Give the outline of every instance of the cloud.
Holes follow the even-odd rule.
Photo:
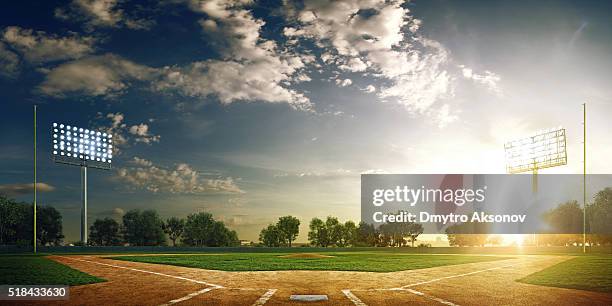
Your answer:
[[[352,84],[352,80],[350,79],[336,79],[335,83],[341,87],[346,87],[351,85]]]
[[[358,58],[351,58],[343,64],[339,66],[340,69],[349,71],[354,72],[359,72],[364,71],[368,68],[368,64],[364,63],[362,59]]]
[[[278,173],[273,175],[274,178],[285,178],[289,177],[302,178],[313,178],[311,177],[320,178],[330,178],[348,176],[354,175],[353,171],[346,169],[338,168],[340,169],[336,169],[321,171],[303,171],[295,172],[287,173],[289,172]]]
[[[370,84],[370,85],[367,86],[362,90],[369,93],[372,93],[376,91],[376,87],[375,86]]]
[[[452,113],[449,104],[445,104],[440,107],[440,108],[436,110],[432,110],[433,114],[432,115],[435,119],[439,128],[443,128],[447,126],[449,124],[459,119],[459,118],[456,114]]]
[[[12,79],[16,78],[20,71],[20,63],[18,55],[10,50],[9,51],[1,41],[0,44],[0,76],[5,78]]]
[[[422,22],[411,15],[409,9],[402,6],[403,1],[371,0],[364,1],[360,0],[330,1],[305,0],[303,9],[295,14],[294,24],[284,29],[283,33],[287,38],[313,42],[321,51],[321,59],[330,70],[336,68],[341,71],[360,72],[364,75],[373,76],[383,81],[377,93],[383,101],[393,101],[403,106],[412,114],[431,116],[435,120],[445,117],[443,113],[439,115],[435,111],[450,111],[450,106],[439,106],[447,100],[454,97],[455,89],[456,67],[447,49],[437,41],[424,37],[420,32]],[[495,81],[492,74],[475,81],[492,85]],[[365,88],[365,92],[376,92],[374,86]],[[337,86],[347,86],[344,82],[337,80]]]
[[[120,8],[121,1],[117,0],[73,0],[69,6],[65,8],[59,8],[55,10],[55,16],[60,19],[65,20],[75,20],[85,22],[85,30],[92,31],[96,28],[119,28],[124,27],[137,30],[149,30],[155,23],[153,20],[131,16]],[[139,10],[131,10],[132,14],[137,13]]]
[[[458,65],[461,69],[463,77],[486,87],[491,91],[498,94],[502,94],[502,91],[498,84],[501,80],[500,76],[490,71],[485,71],[481,74],[476,73],[472,69],[467,67],[463,65]]]
[[[158,135],[153,135],[149,133],[149,127],[147,124],[141,123],[142,124],[130,126],[129,133],[136,136],[135,140],[138,142],[149,144],[153,142],[159,142],[160,140],[160,136]]]
[[[113,150],[115,155],[120,154],[123,149],[134,143],[141,143],[150,144],[159,142],[162,136],[158,135],[152,134],[149,128],[149,125],[145,123],[136,124],[131,126],[125,123],[125,115],[119,112],[115,113],[108,113],[105,115],[99,112],[96,116],[96,124],[99,128],[101,130],[113,135],[113,141],[114,145]],[[153,120],[149,119],[150,123]]]
[[[24,184],[10,184],[0,185],[0,194],[4,194],[11,197],[20,196],[34,193],[34,183],[26,183]],[[55,190],[55,187],[45,183],[37,183],[37,192],[50,192]]]
[[[10,26],[5,29],[2,35],[2,40],[12,48],[22,54],[27,61],[35,63],[40,63],[80,58],[93,52],[96,40],[91,37],[82,37],[74,33],[64,37],[46,33],[43,31],[34,31],[30,29],[25,29],[15,26]]]
[[[63,97],[68,93],[79,93],[94,96],[109,97],[113,97],[119,94],[130,86],[130,82],[150,80],[156,75],[156,70],[145,66],[134,63],[119,56],[111,54],[96,56],[92,56],[62,64],[54,68],[47,73],[44,81],[38,88],[40,92],[48,96]]]
[[[193,194],[217,192],[224,193],[244,193],[236,184],[235,180],[230,177],[222,178],[218,177],[212,178],[208,178],[194,170],[190,165],[183,163],[178,164],[172,169],[168,169],[156,166],[151,162],[141,158],[135,157],[132,163],[134,167],[118,169],[118,179],[123,182],[133,187],[147,190],[156,193],[160,192],[171,193],[188,193]]]
[[[293,76],[299,74],[309,57],[302,57],[287,50],[280,50],[275,41],[262,38],[260,34],[265,21],[256,18],[245,7],[251,1],[232,1],[219,0],[215,1],[190,1],[189,6],[193,11],[206,14],[208,18],[200,20],[203,32],[211,39],[216,39],[215,44],[222,54],[223,60],[212,60],[195,62],[182,67],[171,67],[165,70],[165,77],[155,86],[159,90],[175,90],[184,95],[195,97],[217,96],[222,104],[229,104],[235,101],[259,101],[275,103],[287,103],[296,109],[309,110],[313,107],[308,98],[301,93],[289,88],[294,80]]]

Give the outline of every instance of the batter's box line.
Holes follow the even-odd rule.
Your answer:
[[[394,288],[393,291],[406,292],[437,302],[445,305],[452,306],[460,306],[454,303],[434,296],[428,295],[422,292],[416,290],[410,289],[404,289]],[[367,304],[365,303],[354,294],[348,289],[342,290],[342,292],[354,305],[359,306],[367,306]],[[383,290],[375,289],[367,289],[358,291],[388,291],[392,289],[381,289]]]
[[[161,306],[168,306],[191,299],[197,296],[208,292],[216,289],[220,289],[221,288],[213,287],[208,287],[203,289],[189,294],[183,297],[176,299],[170,301],[164,304],[159,305]]]

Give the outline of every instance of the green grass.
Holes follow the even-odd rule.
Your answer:
[[[110,258],[120,260],[160,264],[164,264],[205,269],[229,271],[265,271],[288,270],[324,270],[347,271],[388,272],[407,270],[420,269],[440,266],[510,259],[506,257],[463,255],[422,255],[375,252],[367,253],[344,252],[342,253],[322,253],[334,257],[324,258],[287,258],[279,257],[287,254],[271,253],[232,253],[197,255],[168,255],[146,256],[123,256]]]
[[[518,281],[537,285],[604,292],[612,293],[612,256],[597,256],[584,256],[571,259],[555,265],[541,271],[532,274]]]
[[[81,285],[106,281],[104,280],[87,274],[41,256],[0,256],[0,284],[9,285]]]

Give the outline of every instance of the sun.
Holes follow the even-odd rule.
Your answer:
[[[505,235],[501,235],[503,240],[503,245],[511,245],[522,246],[524,243],[524,236],[520,234],[503,234]]]

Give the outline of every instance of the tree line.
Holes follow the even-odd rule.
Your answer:
[[[166,245],[168,240],[174,245],[197,246],[236,246],[241,245],[236,232],[227,228],[223,222],[214,219],[210,213],[204,212],[191,214],[184,218],[173,217],[163,220],[155,210],[142,210],[135,209],[127,212],[119,222],[111,218],[96,219],[90,227],[89,244],[99,246],[128,245],[139,246],[153,246]],[[324,220],[314,217],[309,224],[308,241],[311,246],[324,247],[392,247],[415,246],[418,236],[423,233],[423,225],[415,223],[387,223],[376,227],[372,224],[361,222],[357,225],[352,221],[340,222],[337,217],[329,216]],[[31,245],[33,237],[33,205],[0,195],[0,245]],[[577,201],[570,201],[559,205],[542,216],[543,220],[548,223],[553,232],[582,233],[583,209]],[[612,188],[605,188],[596,194],[592,203],[587,204],[587,233],[611,233],[612,199]],[[52,206],[39,206],[37,208],[37,244],[42,245],[61,245],[64,239],[61,214]],[[292,216],[282,216],[277,222],[262,229],[259,236],[260,245],[271,247],[291,246],[298,236],[300,220]],[[464,234],[468,232],[486,232],[466,229],[465,226],[481,226],[477,224],[459,224],[448,228],[446,232],[450,246],[483,246],[487,244],[500,244],[500,237],[495,235],[479,234]],[[539,245],[563,246],[581,244],[582,234],[538,234],[537,239]],[[587,234],[588,245],[605,245],[612,244],[612,234]]]
[[[33,204],[22,202],[18,202],[3,195],[0,195],[0,245],[10,245],[31,246],[33,238]],[[62,216],[54,207],[37,205],[37,244],[42,245],[57,245],[61,244],[64,238],[62,224]]]
[[[398,247],[407,246],[409,242],[413,247],[419,235],[424,231],[422,225],[415,223],[384,224],[376,228],[371,224],[364,222],[360,222],[358,226],[353,221],[349,220],[343,223],[339,221],[337,217],[329,216],[324,220],[317,218],[313,218],[309,224],[308,240],[310,246],[325,247],[349,247],[356,246],[365,247],[369,246],[376,247]],[[269,225],[261,230],[259,238],[260,243],[264,246],[270,247],[291,246],[291,242],[295,240],[299,233],[299,227],[300,221],[296,218],[292,216],[285,216],[279,218],[277,223]]]
[[[583,218],[584,211],[582,206],[576,201],[569,201],[560,204],[556,207],[548,211],[541,216],[542,220],[548,224],[550,228],[549,233],[540,233],[534,236],[536,244],[540,246],[562,246],[581,245],[583,242]],[[592,203],[587,203],[586,208],[586,241],[588,245],[608,245],[612,244],[612,223],[610,222],[612,217],[612,188],[608,187],[597,192],[594,197]],[[480,234],[464,234],[467,232],[486,232],[486,230],[477,230],[468,227],[477,226],[486,226],[482,224],[466,224],[453,225],[446,230],[449,243],[452,246],[483,246],[488,244],[493,245],[499,244],[500,237],[496,235]],[[568,234],[553,234],[555,233],[570,233]]]
[[[190,214],[185,219],[174,217],[163,220],[155,210],[142,210],[135,209],[126,212],[122,219],[121,224],[112,218],[96,219],[90,228],[89,244],[97,246],[130,245],[135,246],[159,246],[166,245],[167,238],[171,241],[173,246],[181,245],[190,246],[224,247],[241,245],[236,232],[227,228],[223,222],[214,219],[211,213],[203,212]]]

